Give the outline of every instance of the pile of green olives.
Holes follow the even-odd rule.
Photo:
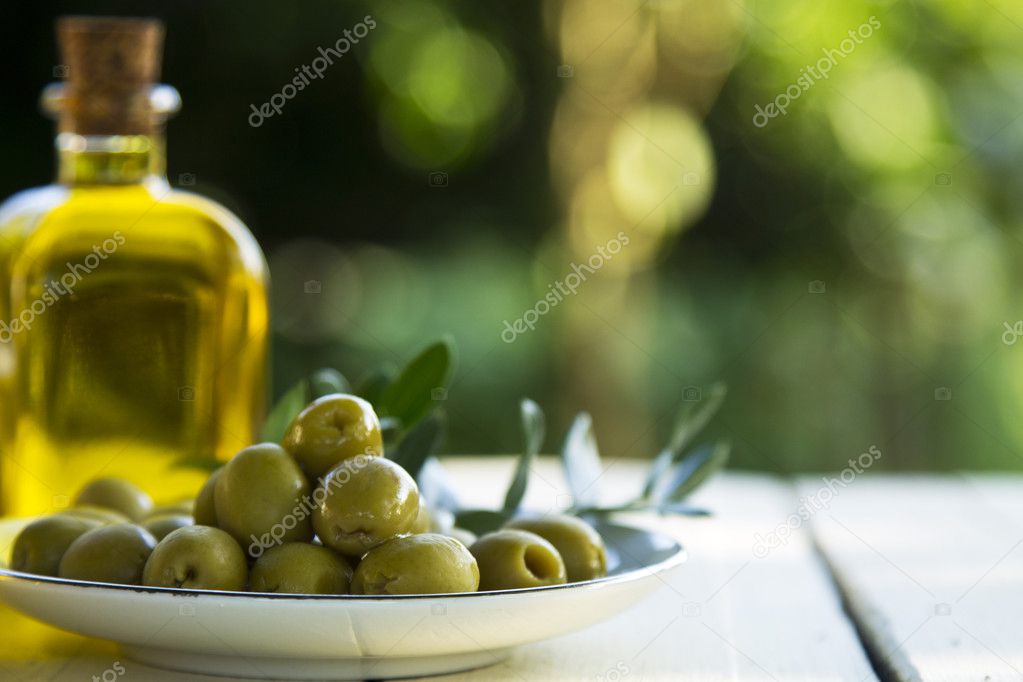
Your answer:
[[[125,479],[105,478],[92,481],[78,493],[71,508],[29,523],[14,540],[10,565],[16,571],[93,582],[178,588],[268,593],[385,595],[454,593],[538,587],[599,578],[607,573],[606,551],[600,535],[582,520],[565,514],[515,518],[500,530],[478,537],[456,526],[450,512],[430,509],[411,476],[399,465],[384,457],[380,422],[369,402],[352,395],[332,394],[317,399],[298,414],[288,428],[281,443],[260,443],[243,449],[210,475],[195,499],[158,508],[144,491]]]

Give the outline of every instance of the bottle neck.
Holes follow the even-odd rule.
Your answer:
[[[56,144],[58,159],[58,182],[67,185],[95,185],[166,184],[165,163],[164,122],[180,108],[180,96],[172,86],[156,85],[141,93],[132,91],[128,96],[114,96],[108,92],[90,93],[87,88],[84,94],[68,88],[62,83],[54,83],[44,89],[41,100],[44,111],[58,120]]]
[[[154,181],[165,181],[164,137],[161,131],[146,135],[82,135],[63,131],[55,138],[58,157],[58,183],[66,185],[120,185],[139,184]]]

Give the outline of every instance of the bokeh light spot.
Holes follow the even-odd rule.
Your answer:
[[[407,165],[418,168],[452,167],[489,146],[515,111],[514,100],[518,93],[511,64],[504,50],[492,38],[464,28],[452,14],[442,7],[418,2],[405,2],[382,14],[377,36],[370,51],[369,65],[379,97],[379,122],[384,145],[394,158]],[[428,7],[420,24],[408,20],[419,6]]]
[[[934,150],[937,126],[932,93],[921,75],[908,66],[898,65],[877,68],[850,76],[836,86],[828,110],[832,128],[840,144],[851,159],[866,166],[884,169],[903,169],[919,167],[928,163],[928,157]]]
[[[609,147],[608,168],[611,191],[622,212],[637,230],[659,234],[677,232],[692,223],[705,209],[713,192],[715,173],[713,152],[707,135],[698,120],[682,108],[664,104],[646,104],[626,114],[612,134]]]

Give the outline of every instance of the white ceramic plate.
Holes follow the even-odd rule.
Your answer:
[[[344,679],[389,678],[454,672],[501,662],[512,647],[579,630],[621,612],[655,591],[685,559],[684,549],[670,537],[625,526],[604,524],[596,526],[608,545],[610,575],[603,579],[553,587],[448,595],[367,597],[357,596],[302,596],[120,586],[35,576],[0,568],[0,599],[21,612],[55,626],[84,635],[117,641],[128,657],[152,666],[199,673],[277,679]]]

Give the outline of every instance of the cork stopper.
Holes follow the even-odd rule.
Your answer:
[[[63,105],[59,115],[59,131],[87,135],[150,135],[160,119],[154,114],[150,94],[160,77],[164,27],[160,20],[136,18],[73,16],[60,18],[57,22],[58,41],[66,76],[63,92]]]

